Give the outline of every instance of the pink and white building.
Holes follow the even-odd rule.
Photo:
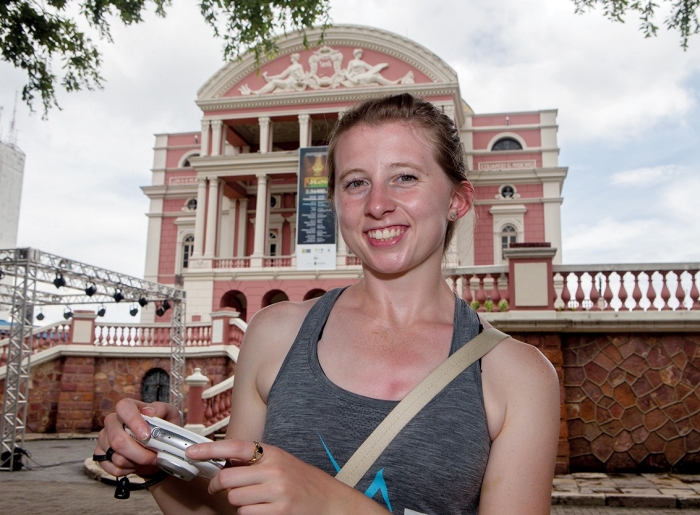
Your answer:
[[[327,31],[323,46],[305,49],[301,33],[292,33],[279,43],[281,53],[257,70],[252,54],[222,67],[198,90],[197,103],[202,111],[201,127],[192,132],[156,135],[151,186],[142,187],[150,202],[145,280],[182,285],[187,292],[187,322],[207,321],[237,310],[245,321],[260,308],[281,300],[308,300],[331,288],[350,284],[362,277],[360,265],[337,234],[335,270],[300,270],[295,255],[299,147],[324,146],[335,122],[349,106],[367,97],[407,91],[435,103],[453,118],[460,130],[477,199],[475,212],[459,222],[454,242],[446,256],[446,266],[505,265],[503,248],[513,242],[549,242],[557,250],[552,263],[561,264],[560,192],[568,169],[558,166],[556,110],[486,114],[476,114],[463,99],[456,71],[426,48],[398,35],[371,28],[355,26],[336,26]],[[143,322],[154,321],[153,309],[143,311]]]

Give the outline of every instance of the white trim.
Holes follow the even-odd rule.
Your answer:
[[[506,138],[510,138],[516,140],[521,145],[522,149],[520,150],[516,150],[513,152],[520,152],[527,149],[530,152],[535,150],[534,148],[528,149],[524,139],[516,133],[508,131],[503,131],[492,137],[487,146],[487,149],[489,152],[493,152],[493,146],[500,140]]]
[[[192,166],[188,167],[184,166],[185,161],[189,159],[191,157],[200,157],[201,153],[200,149],[196,149],[186,152],[180,159],[177,168],[188,168],[192,169]]]

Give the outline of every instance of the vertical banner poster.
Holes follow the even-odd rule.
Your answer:
[[[296,256],[298,270],[334,270],[336,266],[336,241],[335,216],[327,199],[328,185],[326,162],[327,154],[327,147],[300,148],[299,155]]]

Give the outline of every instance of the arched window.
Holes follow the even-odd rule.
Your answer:
[[[190,159],[192,158],[199,157],[200,154],[196,153],[189,156],[188,157],[183,163],[183,167],[188,168],[186,167],[191,167]]]
[[[322,289],[313,289],[309,291],[308,291],[304,297],[304,300],[308,300],[320,297],[326,293],[326,291]]]
[[[194,235],[187,235],[183,241],[182,264],[182,268],[184,269],[188,268],[189,261],[191,257],[194,250]]]
[[[289,300],[288,296],[283,291],[279,290],[271,290],[265,294],[262,300],[262,307],[266,307],[273,304],[280,302],[287,301]]]
[[[505,137],[498,140],[492,147],[491,151],[501,151],[522,150],[522,145],[516,139],[509,137]]]
[[[169,403],[169,390],[170,382],[168,373],[159,368],[148,370],[142,381],[142,401],[149,403],[157,401]]]
[[[220,307],[228,307],[233,308],[240,313],[239,318],[246,322],[247,318],[247,298],[243,293],[237,290],[230,290],[223,295],[220,301]]]
[[[501,231],[501,241],[502,255],[502,259],[505,260],[505,256],[503,251],[509,247],[511,243],[515,243],[517,240],[517,232],[516,228],[512,225],[508,224],[503,227]]]

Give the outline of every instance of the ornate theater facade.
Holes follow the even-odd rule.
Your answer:
[[[486,114],[476,114],[463,99],[457,73],[437,56],[415,42],[381,30],[355,26],[338,26],[328,29],[322,46],[304,48],[302,34],[295,33],[280,41],[280,55],[258,69],[251,54],[218,70],[198,91],[197,104],[202,110],[201,129],[186,133],[156,135],[152,183],[143,189],[150,202],[145,280],[183,286],[187,293],[188,322],[209,321],[215,313],[236,310],[245,321],[260,308],[281,300],[300,301],[359,280],[361,267],[339,234],[331,234],[333,254],[323,268],[302,267],[298,233],[308,232],[309,220],[299,216],[298,207],[303,201],[299,189],[300,149],[326,146],[330,131],[345,109],[367,97],[405,92],[425,98],[443,109],[459,127],[477,200],[475,210],[458,224],[455,241],[446,255],[446,266],[505,265],[503,249],[513,242],[549,242],[556,251],[552,263],[561,263],[560,207],[562,186],[567,170],[558,165],[556,110]],[[143,321],[154,321],[154,312],[146,310]],[[309,41],[316,41],[318,32],[311,32]]]

